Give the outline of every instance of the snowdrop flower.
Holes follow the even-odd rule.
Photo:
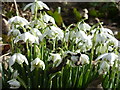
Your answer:
[[[76,56],[72,55],[71,58],[71,59],[75,64],[78,60],[79,61],[80,56],[74,55]]]
[[[8,32],[8,36],[13,35],[13,36],[17,36],[21,34],[19,30],[17,29],[12,29]]]
[[[48,60],[51,61],[52,60],[54,65],[57,67],[62,61],[62,59],[60,55],[61,54],[56,54],[50,53],[51,56],[50,56]]]
[[[31,33],[36,36],[39,37],[39,38],[42,42],[43,37],[42,33],[36,28],[34,28],[30,30]]]
[[[13,80],[10,80],[6,83],[9,83],[11,89],[18,89],[20,86],[20,82],[19,82],[15,79],[11,79]]]
[[[14,41],[14,43],[16,43],[21,40],[23,40],[25,43],[28,39],[30,43],[34,43],[39,44],[39,38],[33,35],[28,32],[24,32],[26,33],[20,34],[19,37],[18,35]]]
[[[18,73],[17,69],[13,74],[13,78],[17,78],[18,74]]]
[[[100,70],[99,68],[98,72],[100,75],[103,74],[107,74],[107,73],[109,70],[110,66],[106,61],[102,61],[100,65]]]
[[[19,16],[14,16],[16,17],[13,17],[10,19],[8,21],[9,24],[15,23],[19,23],[24,26],[24,25],[28,25],[29,23],[26,19]]]
[[[55,39],[56,36],[58,40],[62,40],[64,36],[64,35],[63,31],[59,28],[54,26],[50,26],[50,27],[46,29],[44,35],[43,33],[44,38],[45,36],[49,36],[50,38]]]
[[[76,32],[76,37],[79,38],[81,38],[79,39],[84,41],[88,38],[84,31],[79,30],[81,31]]]
[[[113,36],[109,34],[106,36],[109,38],[109,42],[114,44],[115,47],[119,47],[119,41]]]
[[[88,13],[88,11],[85,7],[85,9],[83,9],[84,13]]]
[[[95,60],[100,60],[101,58],[104,62],[104,60],[108,60],[108,62],[112,67],[113,65],[115,60],[118,60],[118,55],[117,55],[114,53],[106,53],[101,55]]]
[[[41,1],[36,1],[34,2],[29,4],[25,6],[24,10],[25,10],[30,7],[32,13],[33,15],[36,7],[36,5],[38,9],[42,10],[44,8],[48,10],[49,10],[49,8],[46,4]]]
[[[54,18],[46,14],[41,18],[45,21],[44,22],[48,23],[49,21],[53,23],[54,25],[55,23],[55,22]]]
[[[30,22],[29,27],[30,25],[33,29],[35,27],[36,28],[43,29],[48,25],[42,21],[44,20],[38,19],[36,20],[34,20]]]
[[[106,42],[108,38],[107,37],[108,34],[101,32],[101,33],[96,35],[96,44],[100,43],[100,44],[104,43],[103,44],[105,43],[105,40]]]
[[[118,41],[118,47],[120,47],[120,41]]]
[[[83,17],[86,19],[88,19],[88,14],[86,13],[84,13]]]
[[[101,54],[105,53],[108,48],[107,49],[107,45],[103,44],[105,45],[98,46],[96,49],[96,54],[101,53]]]
[[[70,38],[70,40],[73,40],[73,38],[76,38],[76,32],[74,31],[67,31],[65,34],[65,41],[68,42]]]
[[[81,54],[80,58],[79,62],[80,61],[82,65],[85,64],[89,64],[89,57],[85,54]]]
[[[28,66],[28,63],[27,58],[23,55],[19,53],[15,53],[9,60],[9,65],[10,67],[16,62],[21,65],[24,61]]]
[[[79,48],[81,52],[85,52],[91,49],[92,47],[92,41],[88,38],[89,39],[84,42],[80,42],[78,45],[78,49]]]
[[[38,58],[35,59],[35,60],[31,62],[31,71],[32,71],[36,68],[41,68],[43,71],[45,68],[45,63],[41,60]]]
[[[69,55],[67,54],[72,55],[76,55],[78,53],[70,51],[65,51],[64,53],[64,57],[67,56]]]
[[[82,50],[80,51],[84,52],[92,48],[92,39],[91,41],[92,37],[90,36],[91,35],[87,36],[84,31],[80,31],[76,33],[76,38],[77,36],[76,40],[76,44],[78,44],[78,47]]]
[[[84,22],[85,23],[79,23],[78,27],[80,31],[81,30],[86,31],[91,29],[91,26],[88,24]]]
[[[102,28],[104,27],[100,28],[100,31],[106,33],[113,35],[113,34],[112,30],[111,30],[107,28]]]

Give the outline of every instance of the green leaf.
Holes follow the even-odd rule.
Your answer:
[[[82,17],[79,11],[77,11],[76,7],[75,9],[74,7],[73,12],[77,20],[80,21],[81,18],[82,20]]]
[[[18,76],[17,78],[24,88],[27,88],[27,86],[23,80]]]
[[[55,11],[53,15],[53,17],[58,25],[61,26],[63,22],[61,15],[56,11]]]

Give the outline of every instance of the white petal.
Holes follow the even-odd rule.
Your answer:
[[[95,60],[98,60],[106,56],[107,55],[109,54],[107,53],[101,55]]]
[[[44,7],[45,9],[49,10],[49,8],[46,4],[41,1],[38,1],[38,3],[40,7]]]
[[[16,58],[16,54],[14,54],[9,60],[9,66],[11,67],[15,62]]]
[[[24,11],[33,4],[34,3],[29,3],[31,4],[27,4],[24,8]]]

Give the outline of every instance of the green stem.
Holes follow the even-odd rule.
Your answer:
[[[37,20],[37,8],[38,10],[37,5],[37,0],[35,2],[35,14],[34,19]]]
[[[38,77],[39,73],[38,75],[39,71],[39,68],[36,68],[35,73],[35,88],[38,89]]]

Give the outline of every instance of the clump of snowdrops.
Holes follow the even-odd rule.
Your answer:
[[[5,68],[4,63],[2,69],[2,74],[3,88],[9,88],[14,89],[23,88],[28,89],[37,88],[35,89],[42,88],[85,88],[95,79],[100,76],[102,76],[101,84],[105,88],[115,88],[120,87],[120,60],[119,53],[120,43],[114,36],[113,32],[109,29],[103,27],[101,22],[96,23],[95,25],[91,26],[84,21],[89,18],[85,12],[85,17],[76,24],[72,24],[62,29],[57,26],[53,17],[49,15],[41,9],[45,9],[49,10],[49,7],[44,3],[40,1],[36,1],[25,6],[24,10],[29,9],[29,7],[33,15],[31,22],[20,16],[15,16],[9,19],[8,23],[12,26],[8,34],[11,40],[10,45],[11,43],[11,57],[7,60],[8,64],[8,68]]]

